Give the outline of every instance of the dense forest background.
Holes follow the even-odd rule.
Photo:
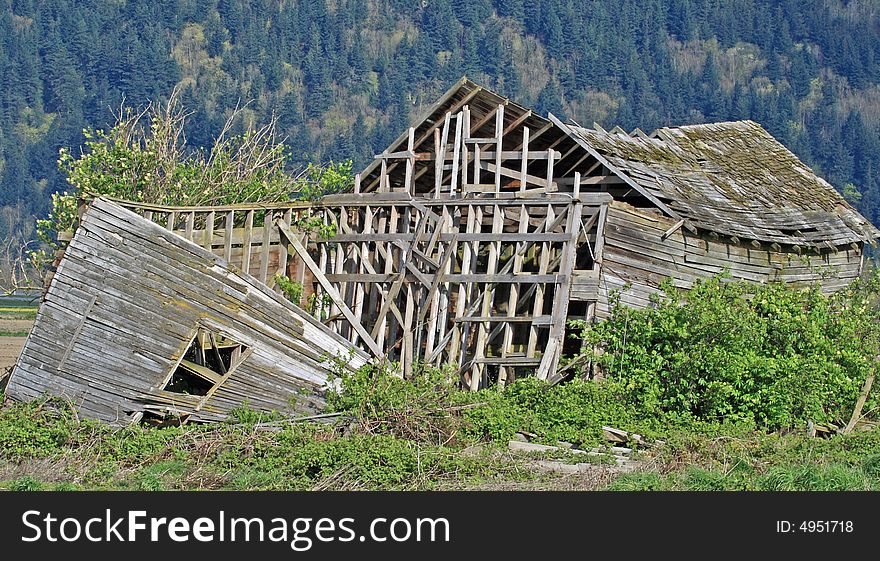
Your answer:
[[[179,84],[189,112],[187,141],[194,146],[208,146],[236,105],[247,104],[237,127],[265,124],[274,112],[296,162],[353,159],[358,170],[403,130],[415,115],[464,74],[526,105],[585,123],[649,130],[659,126],[745,118],[755,119],[843,192],[874,222],[880,224],[880,0],[338,0],[4,0],[0,24],[0,239],[8,243],[33,238],[33,218],[47,211],[51,193],[66,189],[57,167],[58,149],[81,145],[84,128],[108,126],[121,102],[136,106],[164,98]]]

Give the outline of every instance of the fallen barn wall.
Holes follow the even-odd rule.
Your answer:
[[[83,415],[117,423],[139,419],[144,413],[176,413],[197,421],[220,420],[246,400],[251,408],[292,413],[313,413],[323,405],[322,390],[328,382],[328,356],[338,356],[349,369],[364,365],[368,357],[250,275],[230,267],[224,259],[109,201],[95,200],[85,214],[52,281],[6,391],[15,400],[33,399],[45,393],[67,397]],[[174,387],[183,367],[196,383],[182,391]],[[199,396],[191,390],[200,386]]]

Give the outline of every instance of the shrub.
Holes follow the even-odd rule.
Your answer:
[[[648,309],[634,309],[616,304],[608,321],[585,327],[582,336],[604,352],[594,357],[641,415],[660,417],[670,413],[689,416],[701,421],[745,422],[769,429],[804,425],[807,421],[826,422],[846,420],[868,374],[874,369],[880,337],[876,299],[878,282],[876,275],[832,296],[824,295],[817,286],[802,290],[774,283],[762,285],[728,281],[721,277],[699,282],[686,294],[666,282],[663,295]],[[868,404],[869,410],[876,401],[873,397]]]
[[[111,130],[84,130],[84,147],[78,155],[62,148],[58,163],[71,187],[71,191],[53,194],[51,211],[48,217],[37,221],[37,233],[40,240],[51,246],[56,246],[55,233],[73,229],[76,223],[79,198],[107,196],[138,202],[188,206],[232,204],[247,202],[282,202],[292,199],[317,200],[323,195],[348,190],[353,184],[350,161],[291,169],[288,148],[277,136],[274,121],[259,129],[233,134],[241,116],[239,111],[234,112],[208,151],[187,146],[184,130],[186,115],[175,90],[166,104],[155,104],[139,111],[122,108]],[[319,228],[324,225],[316,219],[305,226]]]

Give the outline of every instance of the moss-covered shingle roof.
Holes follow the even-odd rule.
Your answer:
[[[877,239],[880,232],[846,202],[830,184],[818,176],[757,123],[750,121],[737,121],[659,129],[651,135],[630,135],[618,129],[612,132],[570,126],[571,132],[589,145],[632,180],[696,227],[740,238],[813,247],[836,246]]]

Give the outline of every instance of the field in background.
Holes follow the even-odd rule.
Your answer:
[[[15,363],[33,324],[35,318],[39,300],[38,296],[24,294],[22,295],[9,295],[0,297],[0,374]]]

